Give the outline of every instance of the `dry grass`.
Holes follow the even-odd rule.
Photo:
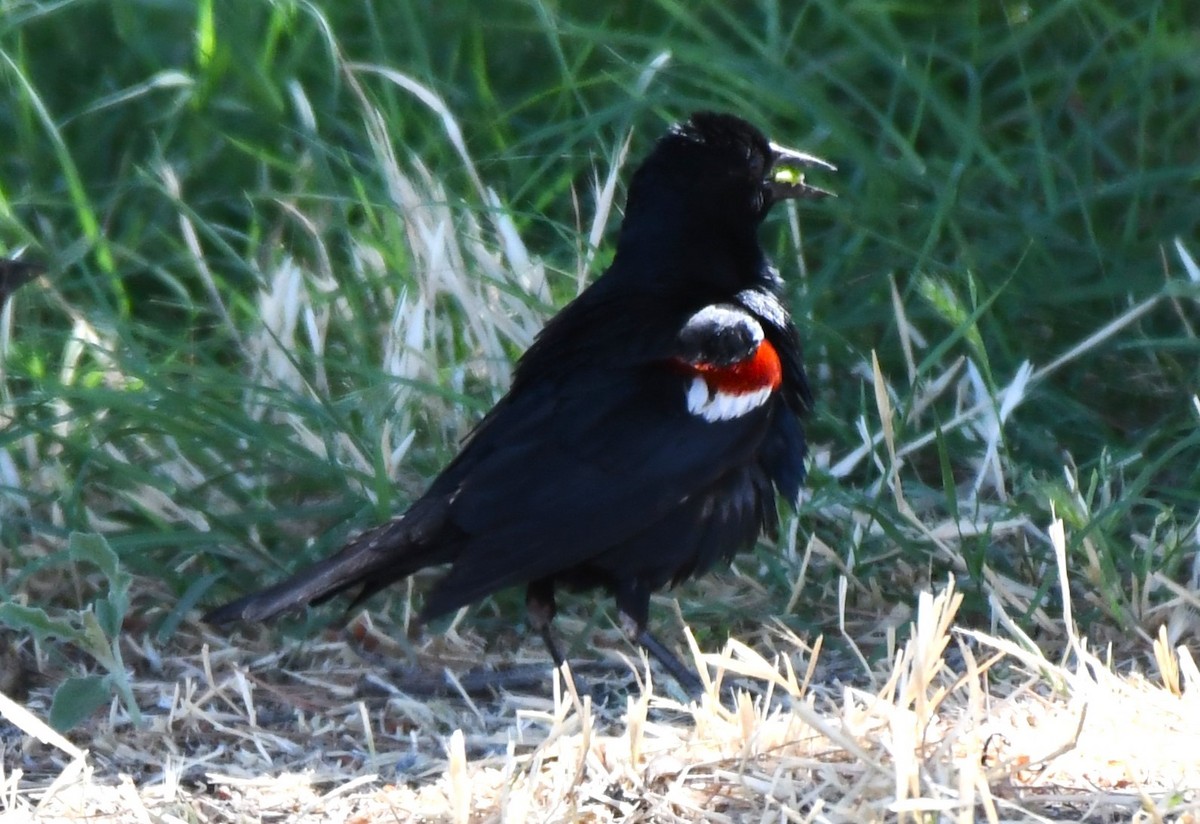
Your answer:
[[[1073,634],[1062,661],[1050,660],[1021,640],[954,628],[958,596],[951,583],[939,595],[922,594],[904,646],[873,672],[813,679],[820,653],[780,631],[773,660],[733,640],[719,653],[696,654],[716,674],[703,701],[687,706],[637,684],[649,680],[644,671],[589,676],[590,695],[555,677],[552,695],[538,690],[414,696],[393,689],[378,668],[354,653],[375,630],[360,621],[357,645],[334,640],[276,652],[260,640],[238,649],[191,626],[168,651],[128,641],[145,723],[136,729],[118,707],[67,742],[36,719],[47,710],[48,693],[36,689],[24,709],[10,702],[0,707],[8,724],[0,797],[6,816],[58,820],[218,821],[846,821],[1190,821],[1200,814],[1200,674],[1186,649],[1155,642],[1159,675],[1119,674]],[[460,678],[483,653],[479,639],[451,633],[426,642],[417,654],[429,672],[440,662]],[[535,645],[505,657],[505,667],[534,665],[545,657]]]

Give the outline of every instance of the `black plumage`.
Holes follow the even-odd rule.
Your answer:
[[[561,663],[548,629],[556,588],[603,588],[612,593],[631,634],[694,690],[695,678],[646,631],[650,593],[721,564],[777,528],[776,494],[794,504],[803,479],[805,447],[801,418],[811,404],[797,332],[781,299],[781,282],[758,243],[758,227],[773,204],[784,198],[822,196],[795,172],[828,163],[769,143],[757,129],[730,115],[699,113],[667,132],[634,174],[613,263],[601,277],[550,320],[516,367],[510,390],[478,425],[459,453],[404,515],[354,538],[343,550],[273,586],[209,612],[207,621],[259,620],[351,590],[358,601],[428,565],[452,565],[425,599],[422,618],[435,618],[509,586],[525,584],[531,619]]]

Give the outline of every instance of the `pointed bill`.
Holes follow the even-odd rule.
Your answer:
[[[836,171],[837,167],[821,158],[771,142],[772,161],[768,176],[768,181],[774,201],[797,198],[802,199],[814,199],[834,195],[830,191],[808,184],[804,178],[804,169],[814,168],[830,171]]]

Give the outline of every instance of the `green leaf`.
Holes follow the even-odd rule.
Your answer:
[[[89,611],[82,613],[82,636],[77,643],[107,669],[113,669],[114,651],[118,642],[115,636],[108,635],[100,620],[94,612]]]
[[[101,535],[89,533],[73,532],[69,538],[68,555],[73,561],[90,563],[96,566],[106,578],[109,584],[106,594],[96,602],[96,612],[105,633],[112,639],[118,636],[129,604],[128,593],[132,578],[122,567],[117,555]]]
[[[948,513],[956,522],[960,519],[958,507],[956,484],[951,459],[951,452],[940,423],[935,429],[937,453],[941,470],[942,484]]]
[[[974,279],[968,272],[968,279],[974,307],[970,309],[946,282],[924,274],[916,275],[917,291],[925,301],[953,330],[952,334],[938,344],[926,355],[918,366],[918,374],[924,374],[945,355],[958,340],[965,340],[976,362],[985,375],[990,378],[989,358],[977,321],[989,311],[1006,286],[1007,281],[994,291],[981,303],[977,303]]]
[[[110,700],[111,694],[107,678],[98,676],[71,677],[63,682],[55,692],[49,714],[49,722],[53,728],[61,732],[68,731],[87,719],[99,708]]]
[[[166,642],[173,636],[176,630],[188,612],[195,607],[198,602],[221,576],[215,573],[210,573],[194,580],[159,626],[155,638],[160,642]]]
[[[94,565],[111,581],[115,583],[122,578],[128,583],[129,576],[121,570],[118,557],[101,535],[93,533],[72,532],[69,539],[68,550],[71,560],[87,562]]]
[[[31,633],[40,644],[51,638],[79,643],[84,640],[84,630],[68,619],[50,616],[45,610],[9,602],[0,605],[0,623],[13,629]]]

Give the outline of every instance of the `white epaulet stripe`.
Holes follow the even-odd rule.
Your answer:
[[[687,393],[687,403],[689,412],[711,422],[725,421],[740,417],[760,407],[767,402],[773,391],[771,387],[764,387],[758,390],[739,394],[711,390],[706,380],[701,375],[693,378]]]

